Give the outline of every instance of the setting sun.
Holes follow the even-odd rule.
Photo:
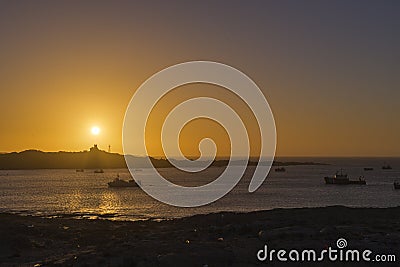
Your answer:
[[[99,135],[100,131],[100,128],[96,126],[95,126],[91,128],[91,133],[94,135]]]

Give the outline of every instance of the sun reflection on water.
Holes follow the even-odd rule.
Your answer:
[[[110,191],[106,191],[98,192],[95,199],[88,193],[81,190],[75,190],[66,196],[64,201],[65,205],[77,215],[87,218],[98,218],[98,216],[105,217],[115,215],[120,211],[123,204],[120,197],[116,192]]]
[[[111,191],[107,191],[103,192],[100,198],[101,202],[99,206],[99,210],[101,214],[116,214],[121,206],[121,201],[119,195]]]

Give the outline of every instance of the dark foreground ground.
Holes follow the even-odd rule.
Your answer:
[[[45,266],[52,265],[83,266],[199,266],[298,266],[302,263],[280,263],[276,259],[272,262],[259,262],[256,253],[267,244],[270,249],[286,249],[305,248],[320,251],[330,246],[336,249],[336,239],[345,238],[348,243],[347,249],[370,249],[374,254],[395,254],[397,263],[368,263],[373,266],[400,266],[400,208],[374,209],[355,209],[342,207],[281,209],[243,214],[231,213],[211,214],[160,222],[149,221],[139,222],[114,222],[103,220],[80,220],[68,218],[52,218],[25,217],[8,214],[0,214],[0,264],[6,266],[10,265]],[[301,266],[351,266],[355,263],[332,262],[327,261],[320,263],[303,262]],[[364,261],[359,266],[367,266]]]

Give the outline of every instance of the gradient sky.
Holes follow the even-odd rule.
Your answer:
[[[78,151],[89,148],[95,141],[104,150],[109,144],[115,152],[122,152],[121,138],[123,117],[130,99],[135,91],[148,77],[168,66],[191,60],[209,60],[228,64],[244,72],[257,83],[268,100],[275,117],[277,132],[277,156],[400,156],[400,124],[397,117],[400,112],[400,1],[130,1],[0,1],[0,151],[5,152],[29,149]],[[192,141],[212,134],[223,143],[219,146],[221,156],[230,151],[223,130],[208,121],[198,122],[210,127],[193,126],[204,131],[185,129],[181,140],[183,152],[195,156],[198,147]],[[151,154],[160,155],[161,151],[157,144],[157,131],[154,132]],[[91,136],[90,129],[95,124],[103,130],[98,137]],[[191,92],[205,94],[207,89],[181,90],[186,97]],[[176,101],[177,97],[164,104],[164,112]]]

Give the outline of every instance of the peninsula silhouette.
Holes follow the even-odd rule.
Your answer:
[[[0,169],[58,169],[100,169],[127,168],[125,159],[123,155],[116,153],[110,153],[100,149],[96,144],[88,150],[77,152],[67,152],[63,151],[55,152],[45,152],[38,150],[28,150],[20,152],[16,152],[0,154]],[[146,157],[140,157],[131,155],[127,155],[126,160],[133,163],[132,166],[136,166],[138,168],[142,168],[146,167]],[[273,166],[304,165],[327,165],[322,163],[306,162],[282,162],[274,161]],[[171,163],[165,159],[158,159],[151,157],[149,157],[153,165],[157,168],[173,167]],[[227,165],[229,161],[227,160],[215,160],[212,164],[212,166],[222,167]],[[233,164],[238,165],[247,164],[246,160],[234,160]],[[250,161],[247,165],[257,165],[257,161]]]

